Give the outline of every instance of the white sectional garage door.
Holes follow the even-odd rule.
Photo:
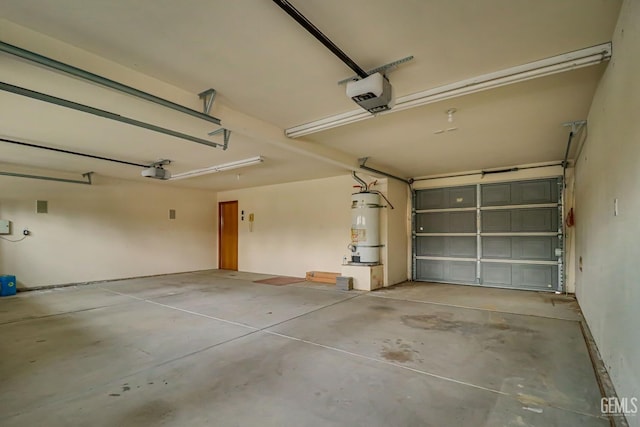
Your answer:
[[[415,280],[480,285],[486,286],[551,291],[562,290],[562,208],[560,203],[561,178],[472,185],[457,187],[417,190],[414,197],[413,267]]]

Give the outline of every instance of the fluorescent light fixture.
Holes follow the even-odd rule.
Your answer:
[[[204,175],[225,171],[249,166],[263,162],[264,158],[261,156],[246,159],[222,164],[205,168],[189,171],[173,175],[169,180],[177,180],[191,178]]]
[[[395,105],[392,109],[378,114],[389,114],[399,111],[478,92],[511,84],[594,65],[610,59],[613,45],[609,42],[603,44],[517,66],[453,83],[397,98]],[[373,117],[375,116],[359,109],[336,115],[290,128],[285,130],[286,137],[295,138],[363,120]]]

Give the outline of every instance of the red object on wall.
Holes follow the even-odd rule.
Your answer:
[[[565,223],[567,227],[571,227],[575,225],[574,212],[573,208],[571,208],[568,213],[565,220]]]

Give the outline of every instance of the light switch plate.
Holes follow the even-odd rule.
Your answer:
[[[10,234],[10,228],[11,222],[8,220],[0,220],[0,234]]]

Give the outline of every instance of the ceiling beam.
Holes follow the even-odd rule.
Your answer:
[[[300,139],[293,140],[285,136],[282,128],[276,126],[272,124],[232,109],[226,106],[220,106],[217,113],[220,118],[223,127],[261,142],[264,142],[292,152],[316,159],[323,162],[352,171],[359,170],[358,158],[332,148]]]

